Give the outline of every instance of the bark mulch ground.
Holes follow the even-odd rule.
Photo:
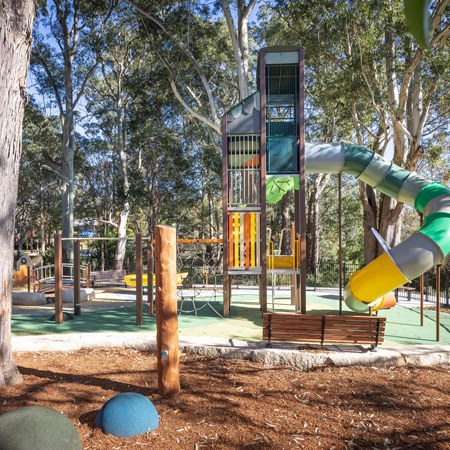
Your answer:
[[[0,391],[0,413],[28,405],[40,405],[56,409],[66,415],[78,430],[84,450],[147,449],[296,449],[450,449],[450,366],[431,367],[355,368],[324,367],[305,373],[286,366],[272,366],[240,360],[218,359],[188,355],[182,356],[180,365],[182,394],[173,399],[161,398],[157,392],[156,358],[154,354],[132,350],[109,351],[84,351],[60,354],[35,352],[16,354],[15,359],[24,378],[23,384]],[[160,427],[155,431],[128,439],[105,435],[93,425],[97,412],[108,399],[122,392],[135,392],[145,395],[155,404],[160,416]]]

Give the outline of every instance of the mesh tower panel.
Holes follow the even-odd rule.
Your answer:
[[[298,147],[297,143],[299,134],[298,107],[298,65],[286,64],[266,65],[266,88],[267,104],[266,108],[267,150],[267,173],[272,174],[293,174],[298,173]]]

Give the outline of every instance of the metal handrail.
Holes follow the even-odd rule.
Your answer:
[[[269,253],[269,270],[274,270],[274,245],[272,240],[268,240],[267,243],[268,243]],[[271,246],[272,248],[272,253],[271,250]]]

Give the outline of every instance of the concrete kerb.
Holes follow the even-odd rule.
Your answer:
[[[274,344],[272,348],[267,348],[265,342],[240,341],[232,339],[197,337],[179,337],[179,348],[183,353],[187,353],[216,358],[228,358],[249,360],[270,365],[288,365],[304,371],[317,367],[336,366],[340,367],[353,366],[367,366],[386,367],[410,365],[423,366],[450,364],[450,345],[409,345],[390,347],[379,347],[377,352],[370,352],[367,347],[357,346],[308,346],[312,350],[299,350],[299,344]],[[85,334],[76,334],[12,337],[13,352],[72,352],[84,349],[133,349],[152,352],[156,351],[156,335],[144,333],[126,333],[114,334],[87,333]]]

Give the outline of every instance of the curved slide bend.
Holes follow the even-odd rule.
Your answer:
[[[450,190],[440,183],[427,180],[413,172],[404,169],[366,148],[351,144],[306,144],[305,163],[307,173],[342,173],[352,175],[380,191],[414,208],[424,216],[422,227],[398,245],[391,249],[385,248],[386,252],[362,269],[353,273],[345,287],[344,298],[346,305],[351,309],[358,312],[366,312],[371,306],[374,312],[382,308],[386,294],[422,274],[443,261],[450,252]]]

